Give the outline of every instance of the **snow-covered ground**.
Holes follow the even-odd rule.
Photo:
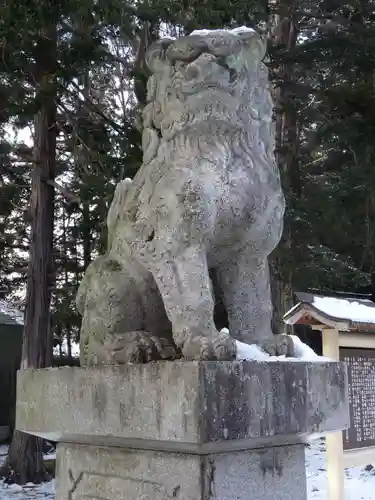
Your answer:
[[[327,476],[325,458],[325,447],[324,438],[314,442],[306,451],[307,484],[308,494],[308,500],[328,500],[327,493]],[[345,500],[375,500],[375,466],[372,470],[370,465],[366,467],[353,468],[346,471],[346,482],[345,486],[346,496]],[[0,482],[0,500],[54,500],[54,486],[53,482],[48,483],[38,486],[32,485],[28,485],[21,487],[15,485],[11,486],[7,486]],[[0,463],[6,455],[6,447],[0,446]]]
[[[313,442],[310,448],[306,450],[307,487],[308,489],[308,500],[328,500],[327,485],[327,477],[325,453],[325,447],[324,438]],[[375,463],[373,469],[371,464],[367,464],[366,466],[346,469],[345,474],[345,500],[375,500]]]
[[[54,481],[40,485],[28,484],[22,487],[15,485],[9,486],[0,481],[0,500],[54,500]],[[2,445],[0,447],[0,465],[6,457],[7,451],[7,447]],[[52,456],[47,456],[46,454],[45,458],[52,458]]]
[[[22,487],[15,485],[7,486],[0,483],[0,500],[54,500],[53,486],[53,482],[45,483],[46,484],[35,486],[37,485],[28,484]]]

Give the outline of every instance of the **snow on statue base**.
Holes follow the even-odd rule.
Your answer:
[[[165,361],[142,365],[100,366],[85,368],[59,368],[20,371],[18,377],[17,428],[22,431],[57,441],[57,485],[56,500],[83,500],[87,498],[114,500],[164,500],[168,499],[199,500],[289,500],[306,498],[304,445],[309,435],[344,429],[348,421],[346,371],[343,364],[335,362],[246,361],[210,362]]]

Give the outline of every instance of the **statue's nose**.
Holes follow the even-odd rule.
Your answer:
[[[166,54],[167,58],[173,63],[177,61],[181,61],[190,62],[196,59],[205,52],[208,52],[208,47],[206,41],[202,37],[196,36],[190,36],[188,37],[182,37],[178,39],[167,48]]]
[[[203,53],[195,60],[188,65],[185,72],[185,75],[188,80],[200,80],[200,81],[209,79],[216,75],[216,77],[220,74],[226,74],[230,75],[231,71],[230,67],[225,62],[225,58],[219,58],[207,53]]]

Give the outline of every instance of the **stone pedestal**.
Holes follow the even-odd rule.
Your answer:
[[[205,455],[166,452],[146,451],[61,443],[58,448],[56,500],[116,499],[133,500],[165,500],[169,499],[198,500],[218,499],[224,500],[301,500],[306,498],[306,491],[304,445],[297,445],[257,450]]]
[[[19,430],[59,442],[57,450],[57,483],[56,500],[84,500],[88,498],[107,500],[165,500],[170,499],[193,500],[302,500],[306,498],[304,443],[310,434],[341,430],[347,426],[348,416],[345,367],[339,363],[268,362],[163,362],[144,365],[110,366],[87,368],[61,368],[19,372],[16,426]]]

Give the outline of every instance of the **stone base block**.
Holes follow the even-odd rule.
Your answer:
[[[143,365],[103,366],[88,368],[58,368],[42,370],[27,370],[18,372],[16,425],[18,430],[54,441],[170,452],[177,452],[207,455],[262,447],[299,444],[312,434],[346,429],[349,420],[345,366],[341,363],[270,362],[266,363],[237,361],[233,362],[162,362]]]
[[[106,500],[170,500],[174,499],[187,500],[301,500],[306,498],[306,491],[304,445],[297,445],[256,450],[206,455],[152,451],[146,451],[61,443],[57,449],[57,475],[56,500],[85,500],[89,499]]]

